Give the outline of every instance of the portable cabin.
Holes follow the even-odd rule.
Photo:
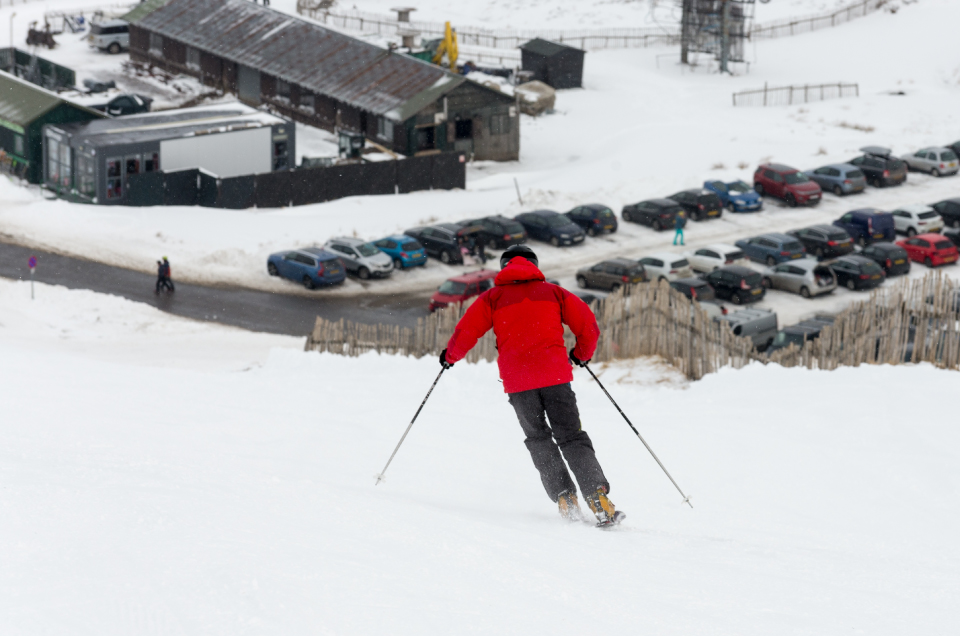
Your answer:
[[[549,41],[540,38],[536,38],[520,46],[522,62],[522,70],[533,73],[532,79],[542,81],[555,89],[578,88],[582,87],[582,80],[585,51],[560,43]]]

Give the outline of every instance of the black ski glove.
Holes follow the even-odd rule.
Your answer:
[[[575,348],[571,348],[569,354],[569,358],[572,363],[580,367],[584,367],[588,364],[590,360],[582,361],[576,356],[574,352]]]
[[[441,353],[439,357],[439,361],[444,370],[452,368],[455,364],[447,362],[446,357],[447,349],[444,349]]]

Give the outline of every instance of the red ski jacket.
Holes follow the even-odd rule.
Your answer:
[[[581,360],[589,360],[595,352],[599,330],[594,314],[582,300],[559,286],[544,281],[544,275],[532,262],[517,256],[495,277],[495,287],[481,294],[461,319],[448,343],[446,358],[451,364],[461,360],[485,333],[493,327],[496,336],[499,368],[505,392],[512,393],[562,384],[573,381],[572,368],[563,338],[563,323],[569,326],[577,341],[574,353]]]

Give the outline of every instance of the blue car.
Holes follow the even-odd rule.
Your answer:
[[[314,289],[318,287],[342,283],[346,277],[346,269],[338,256],[322,248],[315,247],[298,250],[293,250],[271,254],[268,258],[267,269],[270,276],[278,276],[302,283],[308,289]]]
[[[732,212],[753,212],[762,210],[763,204],[760,196],[753,187],[741,180],[727,183],[720,181],[704,181],[704,188],[718,195],[724,205]]]
[[[858,167],[850,164],[831,164],[806,172],[810,179],[817,183],[823,191],[829,191],[839,196],[861,192],[865,190],[867,184],[865,175]]]
[[[423,247],[417,240],[405,235],[392,235],[373,242],[373,245],[391,257],[393,261],[395,269],[401,269],[424,265],[427,261],[427,254]]]
[[[747,239],[737,241],[736,244],[751,260],[773,266],[780,263],[806,257],[806,250],[796,237],[780,233],[768,233]]]
[[[896,239],[895,225],[893,215],[873,208],[864,208],[848,212],[832,224],[843,229],[862,247],[877,242],[893,243]]]

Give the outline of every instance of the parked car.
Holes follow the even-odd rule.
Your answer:
[[[639,263],[643,265],[647,279],[651,281],[667,280],[672,281],[682,278],[692,277],[693,273],[687,260],[684,256],[667,252],[661,252],[639,259]]]
[[[463,259],[457,234],[464,228],[456,224],[450,223],[444,223],[431,226],[411,228],[404,233],[417,240],[424,248],[428,256],[437,258],[446,264],[463,264]]]
[[[818,184],[823,191],[830,191],[839,196],[862,192],[867,186],[865,174],[858,167],[851,164],[842,163],[823,166],[807,172],[808,177]]]
[[[467,220],[460,222],[462,228],[472,227],[476,228],[475,233],[478,241],[482,241],[485,246],[490,249],[506,249],[512,245],[527,242],[528,236],[522,225],[517,220],[498,215],[475,219]]]
[[[704,189],[714,193],[720,198],[722,205],[726,206],[731,212],[752,212],[762,210],[763,204],[760,196],[753,187],[741,180],[731,182],[713,181],[704,181]]]
[[[618,223],[615,215],[609,207],[599,204],[588,204],[575,207],[566,213],[567,217],[582,228],[590,236],[595,236],[602,233],[615,233],[618,228]]]
[[[696,272],[709,272],[725,265],[747,265],[749,260],[741,249],[735,246],[726,244],[714,244],[685,253],[691,268]]]
[[[644,266],[630,259],[618,258],[603,261],[592,266],[579,269],[576,276],[578,286],[583,289],[593,288],[615,291],[623,285],[636,284],[647,280]]]
[[[394,267],[392,258],[371,243],[352,237],[338,237],[328,241],[324,246],[324,248],[338,255],[349,273],[355,273],[359,278],[364,280],[374,277],[386,277],[392,274]]]
[[[957,141],[946,145],[944,147],[948,148],[960,157],[960,141]]]
[[[763,275],[762,284],[767,288],[787,291],[798,294],[805,298],[810,298],[831,293],[837,288],[837,280],[836,276],[829,266],[821,264],[811,259],[802,259],[794,262],[779,264],[767,269]]]
[[[915,204],[900,207],[892,211],[896,231],[911,237],[917,234],[940,232],[944,226],[943,218],[930,206],[923,204]]]
[[[872,208],[864,208],[848,212],[833,222],[833,225],[842,229],[861,247],[877,241],[892,242],[896,239],[895,226],[892,214]]]
[[[268,258],[267,265],[267,270],[270,276],[278,276],[302,283],[308,289],[314,289],[318,287],[342,283],[346,277],[345,267],[337,255],[322,248],[315,247],[298,250],[293,250],[271,254]]]
[[[427,261],[426,251],[418,241],[406,235],[392,235],[373,242],[372,244],[392,258],[394,269],[403,269],[425,265]]]
[[[859,254],[874,261],[883,268],[887,276],[892,276],[905,274],[909,273],[911,267],[909,257],[905,249],[893,243],[879,242],[864,247]]]
[[[853,240],[845,230],[836,226],[820,224],[787,232],[787,234],[794,237],[801,242],[808,254],[812,254],[819,260],[841,256],[854,251],[854,245]]]
[[[955,246],[960,246],[960,230],[952,229],[943,232],[943,236],[947,238],[953,242]]]
[[[886,277],[884,270],[872,259],[856,254],[851,254],[839,258],[829,264],[837,276],[837,283],[846,287],[851,290],[871,289],[882,284]]]
[[[758,167],[754,175],[754,188],[762,196],[767,195],[782,199],[793,208],[799,205],[815,205],[820,202],[822,194],[820,186],[809,178],[806,174],[794,168],[781,164],[765,164]]]
[[[911,238],[902,239],[895,244],[905,249],[911,261],[924,263],[927,267],[931,267],[955,263],[958,258],[958,248],[950,239],[935,233],[919,234]]]
[[[753,270],[742,266],[725,266],[700,277],[709,283],[714,289],[717,298],[729,300],[735,304],[744,304],[761,300],[765,295],[765,289],[762,284],[762,275]]]
[[[759,352],[766,350],[774,338],[778,330],[777,314],[770,310],[755,308],[746,308],[714,318],[715,320],[729,323],[734,334],[738,336],[750,338]]]
[[[429,304],[429,311],[433,312],[450,304],[462,303],[472,297],[476,296],[493,287],[497,272],[489,270],[480,270],[451,278],[445,281],[431,297]]]
[[[114,97],[107,102],[100,104],[91,104],[90,107],[94,109],[108,114],[112,116],[121,116],[141,113],[150,112],[153,99],[148,97],[135,94],[123,94]]]
[[[683,278],[670,282],[670,287],[685,295],[689,299],[695,299],[701,302],[708,301],[712,301],[716,299],[716,294],[712,286],[705,280],[698,278]]]
[[[821,324],[804,321],[799,324],[787,327],[777,333],[766,352],[769,355],[776,351],[787,347],[794,343],[798,348],[802,348],[805,342],[814,340],[818,337],[825,325]]]
[[[723,205],[719,196],[711,191],[703,189],[692,189],[679,192],[667,198],[678,203],[692,220],[699,221],[711,218],[721,218],[723,209]]]
[[[941,217],[946,225],[956,228],[960,228],[960,197],[940,201],[931,206]]]
[[[907,177],[907,168],[905,162],[891,155],[892,151],[888,148],[873,146],[869,146],[859,149],[866,154],[853,159],[848,162],[863,171],[868,183],[878,187],[898,185],[906,181]]]
[[[656,231],[674,228],[676,215],[684,209],[679,204],[671,199],[652,199],[624,206],[621,213],[623,220],[650,226]]]
[[[902,159],[907,165],[908,169],[928,172],[935,177],[953,175],[960,171],[960,162],[957,155],[952,149],[943,147],[928,147],[908,155],[904,155]]]
[[[121,51],[129,48],[129,22],[117,19],[91,23],[88,39],[91,47],[118,55]]]
[[[539,210],[520,214],[515,218],[524,228],[530,238],[548,242],[555,247],[576,245],[583,242],[585,235],[582,229],[565,215],[549,210]]]
[[[801,242],[794,237],[787,234],[777,233],[769,233],[737,241],[736,246],[740,248],[749,259],[772,266],[778,263],[802,258],[806,256],[806,251]]]

